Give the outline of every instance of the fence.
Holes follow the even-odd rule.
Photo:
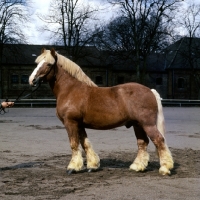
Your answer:
[[[23,99],[15,103],[15,107],[32,107],[30,108],[37,107],[55,107],[56,105],[56,99]],[[200,100],[192,100],[174,99],[162,99],[162,105],[165,106],[174,106],[178,107],[193,106],[200,106]],[[15,101],[11,99],[10,101]]]
[[[162,105],[165,106],[177,106],[181,107],[186,106],[200,106],[200,100],[191,100],[175,99],[162,99]]]

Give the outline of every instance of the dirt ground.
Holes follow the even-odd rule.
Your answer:
[[[71,157],[71,151],[69,145],[67,134],[61,123],[57,118],[55,114],[55,109],[51,108],[13,108],[8,111],[10,112],[0,116],[0,199],[11,200],[42,200],[46,199],[93,200],[107,199],[112,200],[148,200],[146,199],[163,200],[181,200],[185,199],[196,200],[200,198],[200,108],[189,108],[165,107],[164,112],[166,123],[166,138],[175,162],[175,166],[170,176],[162,176],[158,174],[159,164],[152,141],[149,146],[150,160],[148,167],[145,172],[134,172],[129,170],[129,166],[133,161],[136,155],[137,147],[133,129],[127,129],[122,127],[106,131],[87,130],[89,139],[92,143],[94,148],[101,158],[101,168],[98,172],[89,173],[84,170],[80,173],[69,175],[66,172],[66,167]]]

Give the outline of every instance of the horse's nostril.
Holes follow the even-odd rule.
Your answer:
[[[32,85],[34,86],[36,86],[40,85],[41,81],[41,80],[38,76],[36,79],[35,77],[32,81]]]
[[[38,83],[39,79],[34,78],[32,81],[33,86],[36,86]]]

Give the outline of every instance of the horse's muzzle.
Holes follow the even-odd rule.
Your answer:
[[[36,77],[38,78],[34,78],[32,81],[33,86],[32,84],[33,87],[38,87],[36,86],[40,85],[41,81],[40,77]]]

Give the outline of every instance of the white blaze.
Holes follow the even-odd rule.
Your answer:
[[[41,66],[42,66],[45,61],[46,60],[42,60],[37,66],[32,73],[29,78],[29,84],[32,85],[34,84],[32,82],[34,78],[37,73],[37,72]]]

